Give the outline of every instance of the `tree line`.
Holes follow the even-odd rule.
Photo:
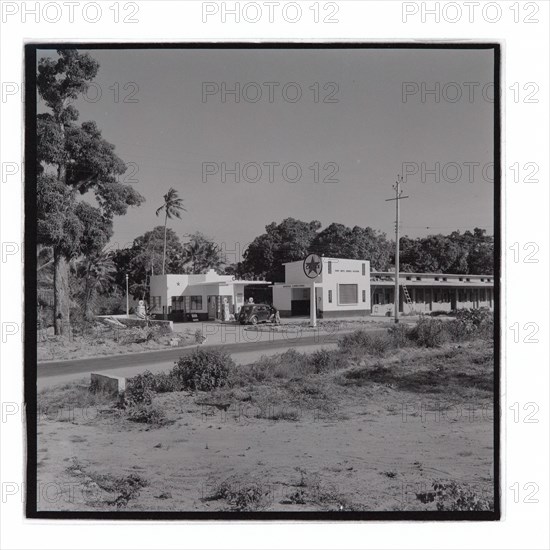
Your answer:
[[[275,282],[284,282],[284,263],[303,259],[309,252],[328,257],[370,260],[372,271],[386,271],[394,269],[395,255],[395,241],[389,240],[385,233],[369,227],[350,227],[334,222],[321,231],[321,224],[317,221],[304,222],[290,217],[278,224],[274,222],[266,226],[266,232],[255,238],[243,254],[243,261],[226,268],[243,278],[259,277]],[[463,274],[489,274],[493,272],[494,238],[483,229],[474,227],[473,231],[455,231],[447,235],[438,234],[415,238],[405,236],[400,238],[400,270],[408,272],[452,273]]]

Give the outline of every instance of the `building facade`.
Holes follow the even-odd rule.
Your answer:
[[[483,308],[494,309],[494,278],[490,275],[437,274],[429,273],[400,273],[399,311],[405,314],[414,314],[440,312],[449,312],[461,309],[474,309]],[[371,291],[372,315],[392,315],[394,310],[395,274],[391,272],[372,272],[370,277]]]
[[[272,287],[272,302],[282,317],[309,316],[311,299],[314,291],[318,316],[322,318],[360,316],[390,316],[394,314],[394,272],[371,272],[369,260],[360,260],[323,257],[321,274],[314,279],[308,278],[304,272],[302,260],[285,264],[285,282],[272,284],[266,281],[253,281],[237,280],[231,275],[218,275],[213,269],[205,274],[176,274],[151,276],[149,305],[152,315],[177,321],[212,320],[228,320],[239,311],[245,301],[245,288]],[[461,309],[494,308],[494,279],[492,275],[437,274],[431,273],[401,273],[399,283],[399,310],[403,315],[426,314],[437,312],[446,313]]]
[[[273,284],[273,304],[279,311],[281,316],[309,315],[310,309],[310,299],[313,287],[315,287],[317,310],[322,317],[351,316],[369,315],[371,311],[370,276],[370,261],[364,260],[329,258],[323,257],[321,274],[315,279],[309,279],[304,272],[302,260],[285,264],[285,282]]]
[[[237,280],[231,275],[218,275],[213,269],[205,274],[179,274],[157,275],[151,276],[150,281],[149,304],[152,315],[166,317],[174,321],[213,320],[228,320],[229,315],[234,315],[244,303],[245,288],[250,285],[270,285],[265,281],[247,281]]]
[[[395,277],[394,272],[371,272],[369,262],[365,260],[339,259],[322,257],[323,266],[321,274],[314,280],[309,279],[303,271],[303,262],[299,261],[285,264],[285,282],[273,284],[273,304],[280,312],[281,316],[307,316],[310,312],[310,300],[314,287],[318,314],[322,318],[371,315],[376,316],[391,316],[394,311]],[[446,313],[460,309],[494,308],[494,279],[492,275],[474,275],[419,273],[401,273],[399,280],[399,311],[405,315],[437,312]]]

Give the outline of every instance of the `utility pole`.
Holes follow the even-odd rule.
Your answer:
[[[126,316],[128,319],[129,315],[129,287],[129,277],[127,273],[125,277],[126,283]]]
[[[395,201],[396,205],[395,236],[396,240],[395,245],[396,246],[395,253],[395,279],[394,302],[394,322],[399,323],[399,298],[400,294],[399,289],[399,242],[400,238],[399,234],[400,212],[399,201],[410,196],[403,196],[403,192],[400,187],[403,183],[403,177],[399,174],[397,180],[393,188],[395,191],[395,197],[390,199],[386,199],[386,202],[391,201]]]

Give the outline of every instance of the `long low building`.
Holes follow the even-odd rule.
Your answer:
[[[369,261],[363,260],[332,258],[322,257],[322,272],[314,281],[318,317],[362,316],[366,315],[387,316],[392,314],[394,309],[395,275],[391,272],[371,272]],[[399,280],[399,310],[404,314],[439,312],[448,312],[459,309],[484,307],[492,309],[494,304],[493,288],[494,280],[492,275],[475,275],[416,273],[401,273]],[[309,315],[313,281],[304,274],[302,261],[285,263],[285,282],[273,284],[273,304],[280,312],[281,316]]]
[[[305,275],[302,260],[285,264],[285,283],[273,283],[260,280],[237,280],[231,275],[218,275],[213,269],[205,274],[175,274],[151,276],[149,304],[153,315],[177,321],[208,320],[227,320],[238,312],[253,289],[270,287],[272,291],[272,302],[282,317],[309,316],[311,295],[314,287],[318,314],[320,318],[359,316],[388,316],[394,313],[394,272],[371,272],[369,260],[342,259],[322,257],[322,272],[313,280]],[[474,275],[419,273],[400,273],[399,311],[406,315],[422,313],[445,312],[468,308],[494,308],[494,279],[492,275]]]

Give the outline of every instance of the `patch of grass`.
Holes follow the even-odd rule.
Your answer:
[[[494,504],[493,499],[488,498],[483,486],[474,486],[453,481],[442,481],[432,483],[432,489],[416,494],[416,498],[423,503],[435,502],[438,511],[490,511],[494,510]]]
[[[234,511],[254,511],[264,509],[271,503],[272,497],[272,492],[267,484],[257,481],[244,481],[235,476],[227,479],[216,486],[212,493],[207,499],[210,500],[224,500]]]
[[[350,334],[344,335],[338,342],[338,346],[341,351],[347,352],[356,355],[368,354],[378,356],[382,356],[395,347],[393,342],[387,334],[382,334],[370,332],[363,330],[357,330]]]
[[[43,415],[49,418],[53,418],[58,415],[63,411],[68,411],[74,409],[83,409],[91,407],[96,407],[113,405],[117,399],[105,394],[91,392],[85,380],[75,383],[71,383],[47,388],[39,392],[37,396],[37,407],[39,416]]]
[[[311,473],[300,467],[296,468],[300,476],[299,480],[293,485],[297,488],[291,491],[287,498],[282,502],[285,504],[313,504],[325,510],[342,511],[352,511],[359,508],[340,492],[339,487],[334,483],[325,481],[316,473]]]
[[[103,501],[98,499],[93,502],[97,506],[105,504],[119,508],[125,507],[129,501],[138,497],[140,493],[140,489],[148,485],[147,480],[135,473],[123,476],[117,476],[110,474],[103,474],[89,470],[74,457],[72,464],[66,470],[72,475],[76,477],[82,478],[85,484],[97,498],[99,496],[97,488],[111,496],[111,498],[107,498]]]
[[[164,410],[158,406],[152,403],[146,404],[143,403],[139,404],[135,404],[129,407],[126,412],[128,420],[132,421],[132,422],[148,424],[154,426],[160,426],[166,424],[166,416]]]
[[[375,383],[391,387],[397,390],[422,394],[431,393],[439,394],[450,399],[471,397],[476,395],[482,398],[490,397],[493,390],[494,361],[492,349],[488,349],[484,340],[477,343],[473,343],[467,347],[458,347],[436,350],[403,350],[397,355],[391,358],[381,359],[350,368],[337,377],[337,381],[344,386],[356,385],[360,386]]]

